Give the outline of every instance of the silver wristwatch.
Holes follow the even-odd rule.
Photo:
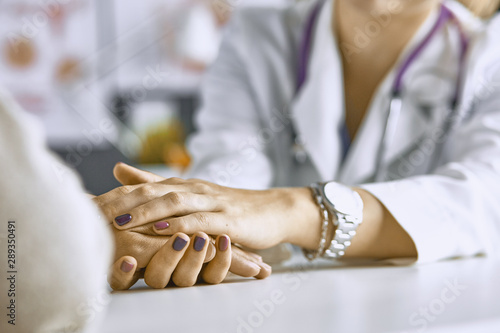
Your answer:
[[[340,258],[345,254],[345,250],[351,245],[351,240],[356,234],[357,227],[362,223],[363,215],[363,202],[359,194],[347,186],[334,182],[323,183],[319,186],[323,201],[325,206],[333,218],[333,223],[336,228],[335,233],[330,245],[326,250],[323,256],[327,258]]]

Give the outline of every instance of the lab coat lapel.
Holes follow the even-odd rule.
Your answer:
[[[339,177],[340,181],[349,184],[358,184],[373,181],[377,170],[377,160],[389,110],[390,100],[390,88],[393,81],[393,75],[387,78],[378,91],[367,115],[359,131],[356,140],[352,143],[351,148],[342,168]],[[443,113],[440,106],[434,106],[429,109],[423,106],[412,96],[419,93],[413,90],[410,96],[404,97],[401,113],[397,123],[396,132],[387,149],[384,153],[385,158],[382,163],[387,166],[402,160],[405,155],[421,143],[426,134],[441,123]],[[385,179],[395,178],[394,175],[383,175]],[[446,101],[450,97],[446,96],[441,99]]]
[[[296,97],[291,107],[291,112],[298,136],[303,142],[309,156],[324,181],[334,179],[342,156],[342,150],[339,138],[339,124],[343,123],[344,109],[343,75],[341,68],[341,60],[336,49],[336,44],[330,30],[332,0],[325,4],[318,22],[314,38],[313,47],[308,65],[308,78]]]
[[[385,158],[382,163],[386,166],[390,166],[395,163],[400,163],[409,158],[415,161],[406,161],[406,163],[416,163],[420,165],[424,163],[422,159],[428,160],[431,156],[433,147],[423,142],[423,138],[430,137],[433,130],[439,135],[438,129],[442,126],[446,110],[446,103],[450,98],[449,94],[438,98],[441,102],[428,106],[414,97],[419,94],[419,90],[414,90],[404,98],[401,112],[394,137],[390,142],[387,150],[384,154]],[[376,172],[376,165],[390,104],[390,88],[392,81],[390,77],[380,89],[375,98],[369,112],[360,129],[340,173],[340,180],[349,184],[356,184],[374,181]],[[385,179],[402,178],[403,175],[386,174],[381,176]],[[420,145],[422,145],[420,154],[406,156]]]
[[[404,99],[400,117],[394,138],[387,150],[387,158],[384,162],[387,166],[400,160],[419,145],[432,129],[439,125],[439,119],[442,113],[439,105],[426,106],[425,104],[421,104],[418,100],[410,100],[410,98]],[[441,100],[447,101],[450,97],[444,96]],[[426,159],[431,156],[425,156]]]
[[[440,103],[450,100],[449,91],[443,95],[437,96],[437,92],[432,90],[444,83],[432,81],[435,77],[429,69],[429,63],[436,67],[440,65],[435,63],[435,59],[439,59],[438,54],[444,50],[438,46],[428,47],[428,49],[411,68],[405,76],[405,82],[411,82],[403,91],[403,104],[395,135],[388,148],[384,153],[385,157],[383,164],[389,165],[402,159],[404,155],[417,145],[428,132],[442,121],[442,112],[436,112],[443,107]],[[356,137],[345,160],[339,175],[339,181],[349,184],[358,184],[373,181],[377,170],[377,160],[389,110],[391,90],[399,66],[409,55],[414,48],[430,30],[437,17],[437,13],[431,15],[403,52],[393,68],[378,88]],[[430,96],[434,96],[437,102],[429,104],[425,101],[420,101],[418,96]],[[445,41],[434,40],[436,46]],[[433,105],[429,108],[422,107],[426,105]]]
[[[351,145],[350,149],[339,174],[339,181],[343,183],[351,185],[364,182],[374,175],[376,170],[376,162],[385,123],[385,119],[387,115],[386,110],[388,103],[388,94],[377,93],[367,114],[358,131],[357,136]],[[379,91],[386,91],[382,87]]]

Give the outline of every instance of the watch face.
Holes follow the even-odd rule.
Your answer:
[[[349,215],[357,217],[362,214],[363,204],[358,194],[348,187],[334,182],[332,182],[324,185],[323,191],[326,198],[336,211],[342,214]]]

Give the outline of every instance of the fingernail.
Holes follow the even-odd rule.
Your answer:
[[[122,226],[128,223],[132,220],[132,216],[129,214],[126,214],[119,216],[115,218],[115,222],[120,226]]]
[[[194,249],[199,252],[204,248],[206,241],[206,239],[198,236],[196,236],[194,243]]]
[[[186,246],[187,242],[186,240],[178,236],[175,240],[173,244],[173,249],[176,251],[180,251]]]
[[[219,250],[222,251],[226,251],[228,249],[229,245],[229,240],[227,236],[224,236],[219,238]]]
[[[248,253],[249,255],[261,262],[263,261],[262,257],[261,256],[256,254],[257,253],[249,252]]]
[[[133,264],[128,262],[124,260],[121,265],[120,269],[124,272],[127,273],[131,271],[134,267],[134,265]]]
[[[259,264],[262,266],[262,267],[267,269],[270,270],[272,269],[271,266],[263,262]]]
[[[255,263],[250,261],[251,262],[247,262],[247,265],[258,271],[262,270],[261,269],[261,267]]]
[[[168,222],[159,222],[154,224],[155,229],[160,230],[166,229],[170,226]]]

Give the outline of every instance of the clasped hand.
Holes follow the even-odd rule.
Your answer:
[[[128,289],[140,278],[144,277],[146,283],[153,288],[164,288],[171,279],[177,286],[191,286],[196,282],[199,274],[207,283],[219,283],[224,279],[228,271],[247,277],[265,278],[272,272],[259,256],[231,245],[231,240],[255,248],[264,248],[280,242],[283,238],[269,234],[265,237],[258,237],[248,241],[237,234],[244,235],[240,230],[229,238],[227,231],[231,229],[238,230],[229,222],[223,227],[223,221],[236,217],[240,212],[236,210],[223,210],[231,205],[225,196],[216,194],[222,187],[206,182],[194,180],[186,181],[177,178],[167,179],[136,169],[124,164],[118,164],[114,169],[115,177],[123,184],[128,184],[93,199],[110,222],[114,220],[112,228],[116,243],[115,260],[109,280],[112,288],[116,290]],[[208,235],[221,235],[214,240]],[[214,223],[209,223],[211,218],[214,213]],[[245,198],[233,197],[234,201]],[[184,222],[183,218],[190,219]]]

